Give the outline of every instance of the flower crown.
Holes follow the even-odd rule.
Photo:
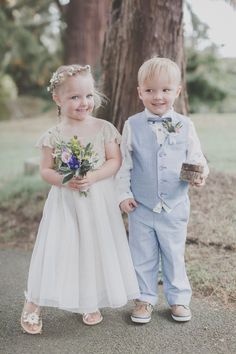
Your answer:
[[[81,66],[79,65],[72,65],[67,67],[66,67],[60,71],[60,70],[57,71],[53,73],[52,77],[50,80],[48,88],[47,86],[47,91],[50,91],[48,92],[53,93],[56,87],[60,85],[65,79],[65,78],[69,76],[73,76],[80,72],[83,72],[88,71],[89,73],[91,72],[91,68],[90,65]]]

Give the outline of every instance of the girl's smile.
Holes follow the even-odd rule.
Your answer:
[[[54,94],[54,99],[58,105],[61,109],[61,113],[66,119],[73,120],[83,120],[89,116],[92,112],[94,108],[94,87],[92,78],[90,78],[87,76],[78,75],[67,78],[65,85],[61,85],[56,94]]]

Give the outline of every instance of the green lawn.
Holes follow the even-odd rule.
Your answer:
[[[0,122],[0,152],[1,150],[0,159],[0,199],[1,201],[12,198],[10,197],[19,193],[25,192],[30,194],[49,187],[43,182],[39,175],[29,176],[24,176],[24,161],[30,158],[38,158],[39,160],[40,153],[38,149],[34,147],[37,140],[46,129],[56,124],[57,120],[56,114],[48,113],[39,117],[31,119],[29,118],[16,121],[4,122]]]
[[[46,129],[56,124],[57,120],[56,113],[55,117],[51,114],[45,114],[45,115],[32,119],[24,119],[16,121],[4,122],[0,122],[0,167],[1,165],[0,176],[1,181],[14,178],[18,175],[23,173],[23,166],[26,159],[39,156],[39,151],[34,146],[37,140]]]
[[[200,138],[203,150],[209,161],[209,166],[214,169],[225,173],[229,173],[236,174],[236,114],[200,114],[194,115],[191,118],[195,124],[198,134]]]
[[[23,119],[18,121],[0,122],[0,163],[1,167],[0,172],[1,186],[5,185],[5,182],[13,180],[18,176],[22,175],[24,161],[29,158],[39,156],[39,151],[34,146],[35,142],[46,129],[56,124],[57,120],[56,114],[52,112],[33,119]],[[219,171],[236,174],[236,115],[232,114],[198,114],[191,117],[194,122],[202,144],[202,147],[209,161],[209,166]]]

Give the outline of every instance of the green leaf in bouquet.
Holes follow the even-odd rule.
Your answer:
[[[88,192],[82,191],[79,192],[81,196],[87,197],[88,196]]]
[[[83,176],[90,170],[92,169],[92,167],[91,163],[87,160],[82,160],[80,168],[80,175]]]
[[[85,148],[84,152],[84,156],[85,155],[91,152],[92,150],[92,144],[90,143],[88,143]]]
[[[64,176],[62,183],[63,184],[67,183],[69,181],[73,178],[74,174],[75,173],[70,173],[72,172],[68,173],[68,174]]]
[[[67,166],[60,166],[58,170],[58,171],[63,173],[63,174],[67,173],[65,174],[70,173],[71,173],[71,171],[69,167]]]

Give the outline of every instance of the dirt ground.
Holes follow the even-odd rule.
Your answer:
[[[186,259],[188,272],[195,296],[207,298],[211,301],[230,307],[236,307],[236,187],[236,176],[231,176],[212,171],[205,187],[201,189],[192,188],[190,191],[191,205],[191,215],[188,230],[188,235],[186,247]],[[36,193],[25,193],[16,195],[13,199],[0,203],[0,248],[13,247],[21,248],[28,250],[32,248],[34,243],[47,192],[38,192]]]

